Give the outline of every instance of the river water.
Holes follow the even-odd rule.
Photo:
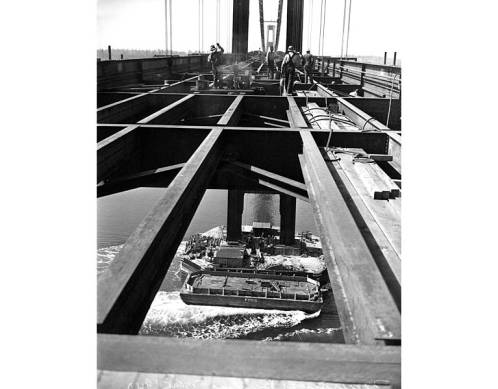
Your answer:
[[[97,216],[98,249],[123,244],[145,216],[153,207],[165,192],[165,188],[140,188],[100,198],[97,201],[98,218]],[[187,237],[195,233],[202,233],[218,225],[226,225],[227,209],[227,190],[207,190],[186,233]],[[270,222],[274,225],[280,225],[279,218],[279,196],[263,194],[246,194],[244,200],[243,224],[251,225],[253,221]],[[297,199],[296,210],[296,232],[307,231],[317,234],[310,205]]]
[[[146,335],[181,337],[232,339],[278,340],[320,342],[342,342],[342,333],[337,315],[333,312],[323,312],[311,315],[298,311],[280,311],[185,305],[180,299],[179,292],[186,276],[180,269],[180,261],[177,255],[173,261],[142,326],[140,333]],[[97,265],[99,274],[108,267],[128,237],[166,191],[161,188],[141,188],[98,199],[98,236]],[[215,226],[226,224],[227,190],[208,190],[200,204],[186,233],[186,237],[196,233],[204,232]],[[246,194],[244,200],[243,224],[250,224],[254,221],[270,222],[274,225],[279,225],[279,197],[274,195]],[[296,232],[307,231],[317,234],[310,205],[297,199],[296,212]],[[179,253],[183,251],[182,243],[178,249]]]

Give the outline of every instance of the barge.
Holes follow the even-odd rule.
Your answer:
[[[202,305],[279,310],[299,310],[309,313],[320,311],[323,301],[319,282],[311,278],[305,273],[294,272],[262,271],[247,269],[225,269],[223,270],[206,270],[193,272],[188,276],[180,293],[180,297],[184,303],[191,305]]]

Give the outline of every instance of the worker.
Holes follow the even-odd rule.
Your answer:
[[[208,57],[208,61],[211,65],[213,77],[213,84],[214,88],[221,88],[220,75],[220,67],[223,61],[222,55],[223,57],[224,50],[218,42],[216,45],[211,45],[210,50],[211,52]]]
[[[312,76],[315,63],[315,59],[308,49],[303,57],[304,61],[304,65],[305,83],[313,83],[313,78]]]
[[[268,78],[270,79],[274,79],[275,77],[275,53],[273,47],[274,46],[270,46],[266,56],[266,61],[268,68]]]
[[[281,67],[281,71],[284,81],[284,90],[287,95],[291,95],[293,92],[293,87],[295,75],[295,71],[296,65],[301,61],[301,57],[299,53],[295,52],[293,46],[288,46],[287,52],[284,57],[282,63]]]

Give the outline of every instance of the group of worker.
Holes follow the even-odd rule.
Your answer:
[[[309,49],[304,55],[294,50],[293,46],[289,46],[281,64],[281,80],[282,92],[289,94],[293,94],[293,86],[296,79],[296,67],[303,66],[304,69],[305,83],[313,83],[313,77],[312,77],[315,60]],[[268,79],[275,79],[276,69],[275,59],[276,55],[272,46],[270,46],[266,56],[266,62],[268,69]]]
[[[287,50],[282,61],[280,72],[281,72],[281,82],[282,92],[288,95],[293,94],[293,88],[296,77],[296,67],[303,66],[304,69],[305,83],[313,83],[313,70],[315,63],[315,59],[308,49],[304,55],[294,50],[294,46],[290,45]],[[222,82],[220,79],[220,68],[223,63],[223,56],[224,50],[218,42],[216,45],[211,45],[208,60],[211,66],[213,77],[213,84],[214,88],[222,88]],[[276,71],[276,54],[272,45],[270,46],[265,58],[268,68],[268,79],[275,79]]]
[[[313,71],[315,60],[309,49],[308,49],[304,55],[294,50],[294,46],[288,46],[287,51],[282,61],[281,68],[281,83],[284,92],[288,95],[293,93],[293,88],[296,77],[296,67],[303,65],[304,71],[305,83],[313,83]]]

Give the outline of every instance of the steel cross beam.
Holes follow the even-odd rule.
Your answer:
[[[99,277],[98,286],[97,330],[101,333],[137,334],[156,293],[160,286],[179,245],[201,200],[210,179],[215,171],[221,156],[220,137],[223,129],[216,128],[211,131],[165,191],[164,196],[130,236],[117,256],[108,269]]]
[[[142,186],[147,186],[151,178],[156,178],[161,175],[164,176],[169,175],[168,184],[174,179],[174,175],[182,168],[184,167],[185,163],[175,164],[176,165],[165,166],[158,168],[144,171],[115,178],[109,181],[102,181],[97,184],[97,197],[104,196],[136,188]]]
[[[118,170],[119,165],[125,165],[126,162],[136,160],[136,154],[140,153],[137,139],[138,137],[136,129],[142,124],[147,124],[162,115],[169,114],[176,117],[186,110],[184,103],[190,103],[195,95],[190,94],[159,110],[137,122],[137,124],[130,125],[98,143],[97,148],[97,181],[103,181]]]
[[[300,132],[303,145],[303,155],[300,159],[308,192],[314,211],[315,222],[319,229],[324,254],[347,344],[348,343],[373,344],[384,341],[400,340],[401,334],[400,313],[375,262],[374,258],[343,197],[336,181],[340,179],[329,171],[333,166],[327,166],[311,134],[307,129]]]
[[[399,347],[332,344],[297,342],[265,342],[249,340],[219,340],[179,339],[167,337],[98,334],[98,354],[97,363],[98,369],[108,372],[133,372],[165,374],[184,374],[204,376],[258,378],[268,380],[286,380],[304,382],[329,382],[347,384],[384,385],[394,388],[401,388],[401,351]]]

